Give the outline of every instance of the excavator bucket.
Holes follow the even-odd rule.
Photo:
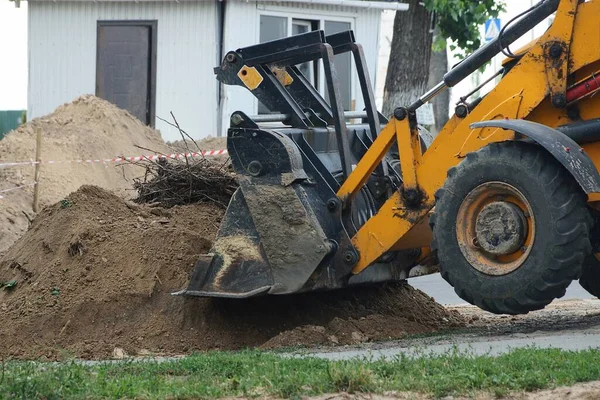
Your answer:
[[[227,148],[240,186],[232,197],[211,252],[197,262],[188,288],[175,294],[189,296],[207,296],[240,298],[266,294],[284,294],[314,290],[334,289],[356,284],[405,279],[420,256],[420,249],[408,249],[387,254],[362,273],[355,275],[351,272],[359,256],[350,238],[381,206],[389,193],[401,184],[397,151],[392,150],[377,169],[350,207],[343,209],[336,193],[341,184],[372,143],[386,119],[377,112],[361,46],[355,43],[352,30],[325,37],[323,30],[240,49],[227,53],[220,67],[215,68],[217,79],[224,84],[241,86],[250,90],[271,113],[250,117],[239,111],[232,115],[227,140]],[[365,112],[344,112],[335,66],[335,56],[342,53],[352,53],[365,105]],[[299,65],[316,62],[322,60],[329,101],[325,100],[301,72]]]

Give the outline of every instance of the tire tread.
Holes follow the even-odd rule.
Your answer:
[[[539,147],[519,142],[504,142],[491,144],[473,153],[469,153],[465,159],[456,166],[449,169],[444,187],[436,192],[436,208],[430,220],[430,224],[433,231],[432,250],[436,255],[439,250],[440,235],[447,235],[448,226],[436,229],[437,220],[436,215],[445,213],[448,194],[456,184],[472,165],[492,157],[513,157],[531,165],[531,169],[545,188],[546,197],[555,216],[554,234],[560,239],[554,242],[550,256],[552,261],[546,270],[537,278],[532,279],[528,289],[519,291],[512,296],[503,298],[486,297],[484,293],[477,293],[469,287],[451,266],[440,265],[442,277],[454,287],[456,292],[461,298],[490,312],[509,314],[519,314],[541,309],[558,297],[562,297],[570,283],[581,276],[583,262],[591,251],[590,234],[592,219],[581,190],[575,181],[558,162],[550,162]],[[600,295],[600,262],[598,262],[594,291],[596,296]],[[585,281],[581,284],[590,286],[590,281]]]

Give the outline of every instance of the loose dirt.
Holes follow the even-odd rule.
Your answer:
[[[468,305],[446,306],[447,309],[458,312],[467,320],[467,332],[481,336],[496,336],[512,334],[525,334],[545,332],[568,331],[579,331],[600,326],[600,301],[596,299],[574,299],[564,300],[560,299],[553,302],[544,309],[521,315],[499,315],[488,313],[474,306]]]
[[[34,220],[31,228],[0,260],[0,282],[17,281],[16,287],[0,289],[0,356],[7,358],[36,358],[59,359],[70,356],[92,359],[109,358],[117,354],[186,354],[197,350],[355,343],[403,337],[408,334],[429,332],[463,324],[462,318],[456,312],[448,312],[429,297],[407,285],[399,284],[326,293],[312,293],[294,296],[270,297],[243,300],[205,299],[185,299],[169,294],[186,286],[196,258],[209,250],[223,213],[222,209],[210,204],[179,206],[167,209],[136,205],[98,187],[84,186],[61,201],[44,209]]]
[[[59,107],[51,114],[31,121],[6,135],[0,142],[0,162],[27,161],[35,159],[36,133],[39,128],[42,134],[41,159],[59,161],[86,159],[107,159],[123,156],[148,155],[157,153],[168,154],[174,151],[187,151],[185,143],[181,141],[166,146],[159,132],[143,124],[127,112],[106,101],[90,95],[85,95]],[[128,164],[62,164],[42,164],[41,171],[41,206],[53,204],[85,184],[96,185],[110,190],[125,198],[130,198],[136,194],[132,189],[132,179],[144,175],[145,167]],[[3,194],[4,198],[0,200],[0,256],[26,231],[34,214],[32,209],[33,189],[29,187]],[[0,190],[31,184],[34,180],[34,166],[20,166],[0,169]],[[219,150],[227,148],[225,138],[209,137],[196,142],[203,150]],[[206,159],[223,164],[229,159],[226,155]],[[192,142],[187,142],[192,152],[197,150]]]
[[[90,95],[86,95],[59,107],[52,114],[31,121],[8,134],[0,143],[0,162],[25,161],[35,159],[37,129],[41,131],[42,139],[41,154],[42,160],[62,161],[84,159],[104,159],[116,157],[170,152],[157,131],[144,125],[126,111],[120,109],[110,103]],[[144,174],[144,168],[131,165],[101,164],[42,164],[40,177],[42,206],[55,203],[84,184],[91,184],[110,189],[124,196],[133,196],[132,179]],[[33,215],[32,206],[32,188],[7,193],[0,201],[0,255],[25,232]],[[34,183],[34,166],[0,168],[0,190]]]
[[[226,143],[226,137],[216,137],[210,136],[194,142],[189,140],[189,139],[170,142],[167,143],[169,146],[180,151],[184,152],[190,150],[193,152],[199,150],[206,151],[223,150],[227,148]]]
[[[170,142],[166,144],[174,149],[181,152],[213,151],[218,150],[227,150],[226,137],[214,137],[210,136],[194,142],[187,139]],[[229,160],[229,156],[225,154],[226,155],[211,156],[207,156],[207,159],[220,164],[227,164]]]
[[[513,392],[506,396],[499,397],[493,394],[485,392],[475,392],[471,395],[467,397],[459,396],[450,396],[444,397],[444,399],[461,400],[554,400],[558,399],[565,400],[595,400],[600,398],[600,382],[594,381],[593,382],[579,383],[572,386],[568,386],[545,390],[529,392]],[[366,398],[370,400],[430,400],[437,399],[437,397],[415,392],[389,392],[382,395],[338,393],[312,397],[307,398],[307,400],[363,400]]]

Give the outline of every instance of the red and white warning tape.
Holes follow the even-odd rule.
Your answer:
[[[0,199],[2,199],[5,197],[1,194],[3,193],[7,193],[13,191],[19,190],[35,186],[36,184],[36,182],[33,183],[24,185],[23,185],[11,188],[5,189],[0,190]]]
[[[117,157],[110,159],[87,159],[63,161],[51,160],[38,162],[33,160],[29,161],[0,162],[0,168],[3,168],[28,165],[29,166],[39,164],[102,164],[128,162],[136,162],[146,160],[154,161],[162,159],[179,159],[200,157],[224,155],[228,154],[227,150],[216,150],[212,151],[197,152],[185,153],[177,153],[166,155],[147,155],[127,157]]]

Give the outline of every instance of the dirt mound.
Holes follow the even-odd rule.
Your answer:
[[[294,296],[270,297],[243,300],[205,299],[187,299],[171,296],[171,291],[185,287],[197,256],[207,252],[222,217],[222,210],[211,204],[181,206],[165,209],[134,205],[105,190],[90,186],[85,186],[62,201],[43,210],[35,219],[31,228],[0,260],[0,282],[16,281],[16,287],[0,289],[0,310],[2,314],[0,329],[0,357],[55,359],[73,355],[84,358],[108,358],[118,347],[130,355],[153,353],[181,354],[210,349],[234,349],[259,346],[268,347],[302,344],[349,343],[400,337],[412,333],[429,332],[463,323],[458,314],[447,312],[430,298],[406,285],[393,285],[325,293],[312,293]]]
[[[398,283],[381,286],[350,289],[338,292],[332,302],[331,293],[319,293],[303,300],[298,315],[300,326],[282,332],[262,345],[263,348],[271,348],[304,345],[360,344],[365,342],[395,339],[400,339],[408,335],[433,332],[440,329],[461,326],[464,322],[458,312],[449,312],[430,297],[407,284]],[[322,309],[321,314],[316,317],[312,315],[318,309]]]
[[[227,148],[227,143],[226,137],[216,137],[210,136],[193,142],[188,139],[184,140],[180,140],[167,143],[169,146],[180,151],[185,152],[188,150],[195,151],[199,149],[203,151],[209,151],[222,150]]]
[[[167,145],[180,152],[196,152],[200,150],[204,152],[208,151],[225,150],[227,149],[227,141],[226,137],[214,137],[210,136],[194,142],[187,140],[180,140],[166,143]],[[205,157],[209,160],[220,164],[227,163],[230,157],[226,154],[224,155],[215,155]]]
[[[166,153],[170,151],[161,138],[159,133],[143,124],[127,112],[101,99],[87,95],[59,107],[50,115],[33,120],[8,134],[0,143],[0,162],[25,161],[35,159],[36,131],[40,129],[42,136],[42,144],[41,148],[42,160],[55,161],[86,159],[109,159],[114,157],[147,154],[152,152],[138,148],[140,147]],[[143,175],[144,169],[130,165],[120,166],[113,164],[64,164],[42,164],[41,169],[41,204],[46,205],[54,203],[84,184],[91,184],[110,189],[124,195],[134,195],[130,191],[132,178]],[[26,231],[29,222],[27,216],[32,214],[32,188],[6,193],[4,199],[0,200],[0,254],[4,251],[19,237]],[[34,179],[34,166],[0,168],[0,190],[33,183]]]

